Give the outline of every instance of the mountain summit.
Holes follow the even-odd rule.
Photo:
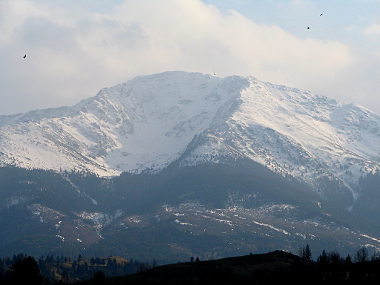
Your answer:
[[[64,254],[103,255],[120,255],[146,260],[156,258],[164,262],[183,260],[196,256],[205,259],[282,249],[294,252],[307,242],[314,250],[341,250],[348,254],[363,246],[380,251],[380,225],[374,217],[380,216],[380,126],[380,116],[360,106],[345,104],[301,90],[259,81],[255,78],[234,76],[223,78],[197,73],[167,72],[159,74],[139,77],[114,87],[102,89],[97,95],[72,106],[0,117],[0,255],[11,255],[20,251],[36,255]]]
[[[193,166],[206,163],[231,163],[239,159],[252,160],[283,176],[290,176],[304,182],[317,192],[323,194],[325,181],[337,183],[350,190],[354,198],[360,193],[359,179],[380,169],[380,116],[358,105],[338,103],[334,100],[305,91],[260,81],[252,77],[231,76],[223,78],[197,73],[167,72],[153,75],[137,77],[125,83],[109,88],[104,88],[97,95],[70,107],[32,111],[27,113],[0,117],[0,164],[27,168],[37,168],[53,170],[81,170],[95,173],[101,176],[114,176],[122,172],[139,173],[143,172],[158,173],[172,164],[178,167]]]

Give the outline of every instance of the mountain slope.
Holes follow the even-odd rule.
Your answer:
[[[255,161],[275,172],[299,179],[324,196],[331,183],[339,188],[351,191],[355,200],[360,192],[359,180],[367,175],[378,172],[380,168],[380,117],[367,109],[353,104],[344,105],[333,100],[304,91],[263,82],[251,77],[234,77],[220,78],[197,73],[167,72],[159,74],[139,77],[114,87],[101,90],[96,96],[85,100],[71,107],[33,111],[28,113],[9,116],[0,116],[0,164],[5,165],[56,170],[81,170],[93,172],[101,176],[110,176],[125,172],[139,173],[143,171],[157,173],[171,164],[176,164],[180,167],[198,165],[204,163],[227,163],[243,158]]]
[[[220,106],[232,96],[238,96],[240,85],[234,87],[228,82],[232,79],[223,80],[199,74],[165,73],[158,75],[138,78],[112,88],[101,90],[97,96],[83,101],[72,107],[30,112],[22,115],[0,117],[0,126],[1,161],[5,164],[11,164],[23,167],[53,169],[75,169],[88,170],[102,175],[113,175],[123,171],[140,171],[147,168],[161,169],[177,158],[192,138],[206,128]]]
[[[339,249],[342,254],[352,253],[362,246],[379,251],[380,247],[380,229],[376,219],[368,218],[378,215],[378,211],[369,211],[359,220],[351,213],[346,210],[348,204],[340,197],[334,201],[323,201],[319,195],[293,179],[285,178],[250,160],[237,161],[236,165],[220,164],[211,164],[180,168],[170,167],[157,174],[123,174],[110,179],[76,173],[57,173],[50,171],[0,167],[0,229],[0,255],[11,255],[20,251],[35,255],[81,255],[92,256],[119,255],[146,260],[154,258],[163,262],[175,262],[179,260],[187,260],[192,256],[198,256],[202,259],[239,255],[251,252],[263,252],[280,248],[294,252],[307,243],[317,252]]]

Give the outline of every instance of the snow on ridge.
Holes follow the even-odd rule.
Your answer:
[[[344,105],[326,97],[315,95],[310,92],[259,81],[254,78],[248,78],[250,85],[241,92],[240,101],[229,117],[220,125],[203,133],[203,137],[197,140],[202,141],[199,146],[192,149],[189,154],[181,161],[183,166],[195,165],[206,162],[219,163],[225,159],[244,157],[249,158],[267,167],[276,172],[298,178],[317,188],[319,187],[319,179],[325,177],[332,181],[340,181],[357,196],[359,178],[367,174],[380,170],[380,117],[374,113],[353,104]]]
[[[340,104],[334,100],[305,91],[260,81],[252,77],[233,76],[222,78],[209,75],[176,71],[138,77],[113,87],[102,89],[96,96],[83,100],[74,106],[43,110],[9,116],[0,116],[0,165],[9,164],[27,168],[43,168],[55,170],[86,170],[103,176],[118,175],[121,171],[138,172],[147,170],[157,172],[179,159],[182,166],[204,163],[220,163],[227,159],[249,158],[281,174],[294,176],[318,187],[318,180],[321,176],[339,180],[354,191],[360,176],[380,170],[380,116],[355,104]]]
[[[2,164],[15,165],[27,168],[43,168],[55,170],[85,170],[97,173],[102,176],[116,175],[122,171],[138,172],[147,169],[159,171],[178,157],[192,138],[208,126],[218,108],[233,95],[238,97],[240,85],[235,82],[245,80],[236,76],[224,79],[198,73],[167,72],[161,74],[137,77],[128,82],[109,88],[104,88],[94,97],[86,99],[71,107],[32,111],[28,113],[11,116],[1,117],[0,130],[1,138],[0,143]]]

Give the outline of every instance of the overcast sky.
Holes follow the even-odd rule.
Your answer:
[[[81,99],[95,95],[100,88],[114,85],[129,80],[135,76],[171,70],[197,71],[204,73],[215,73],[219,76],[235,75],[253,75],[259,79],[309,90],[347,103],[354,102],[380,113],[380,0],[124,0],[0,0],[0,115],[27,111],[33,109],[75,104]]]

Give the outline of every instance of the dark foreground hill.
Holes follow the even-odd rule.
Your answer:
[[[379,261],[363,262],[353,263],[341,260],[338,263],[331,260],[325,263],[323,261],[315,262],[307,262],[298,256],[282,251],[275,251],[270,253],[220,259],[209,261],[199,261],[161,266],[147,271],[123,277],[103,279],[101,274],[94,277],[94,279],[80,284],[177,284],[185,285],[190,284],[308,284],[379,284],[380,278],[380,265]]]

